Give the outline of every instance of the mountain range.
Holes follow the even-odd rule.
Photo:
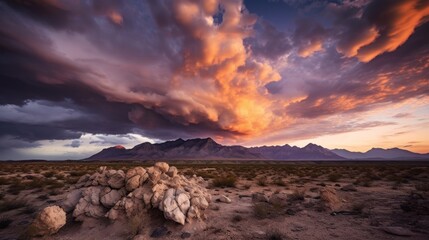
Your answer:
[[[89,160],[112,160],[116,159],[127,160],[205,160],[299,160],[335,160],[358,159],[379,159],[383,160],[400,159],[429,159],[429,154],[420,154],[397,148],[389,149],[374,148],[364,153],[358,152],[353,152],[343,149],[336,149],[330,150],[321,146],[311,143],[302,148],[288,145],[278,146],[270,146],[252,147],[248,148],[241,146],[226,146],[219,144],[210,138],[200,138],[184,140],[180,138],[176,140],[153,144],[148,142],[137,145],[131,149],[127,149],[120,145],[104,149],[98,153],[86,159]]]

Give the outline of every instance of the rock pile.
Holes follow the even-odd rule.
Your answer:
[[[130,217],[139,214],[143,209],[156,208],[162,211],[166,219],[172,220],[182,225],[195,219],[199,219],[204,216],[203,211],[208,207],[211,200],[211,196],[205,188],[205,181],[200,177],[194,176],[190,178],[178,174],[177,168],[166,163],[158,161],[155,165],[147,168],[139,167],[135,167],[127,171],[107,169],[106,167],[100,167],[97,172],[91,175],[88,174],[81,177],[75,186],[75,189],[69,193],[62,206],[66,211],[73,212],[73,216],[76,220],[81,221],[87,217],[98,218],[106,217],[113,220],[123,217]]]

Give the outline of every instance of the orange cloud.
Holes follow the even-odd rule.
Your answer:
[[[187,33],[184,37],[184,43],[182,50],[184,60],[182,65],[175,73],[172,80],[174,90],[170,90],[167,97],[162,98],[161,102],[157,102],[157,108],[165,114],[179,116],[189,123],[200,124],[208,121],[216,124],[223,130],[248,135],[257,134],[277,120],[271,109],[271,102],[268,98],[264,86],[267,82],[279,80],[280,76],[270,65],[251,59],[242,41],[250,35],[252,27],[256,20],[255,16],[249,14],[242,11],[244,7],[242,1],[220,1],[200,2],[183,0],[173,2],[173,17],[181,28]],[[212,18],[213,9],[217,9],[219,3],[224,9],[223,20],[221,24],[215,25]]]
[[[413,0],[406,0],[402,1],[375,1],[369,5],[363,16],[372,26],[361,33],[359,37],[346,44],[340,44],[336,49],[348,57],[356,56],[361,62],[369,62],[377,56],[386,52],[391,52],[395,50],[404,43],[413,33],[415,28],[426,21],[429,14],[429,5],[427,1]]]
[[[114,23],[118,25],[122,25],[123,21],[123,17],[122,16],[119,12],[111,10],[111,11],[108,12],[107,17]]]

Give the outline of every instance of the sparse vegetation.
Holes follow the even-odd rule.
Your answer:
[[[429,182],[420,182],[415,184],[415,189],[419,191],[421,191],[428,192],[429,190]]]
[[[278,186],[286,186],[286,184],[283,180],[282,178],[277,178],[273,180],[273,184],[277,185]]]
[[[329,175],[328,176],[328,180],[332,182],[336,182],[342,178],[342,175],[338,173],[333,173]]]
[[[291,201],[303,201],[305,198],[305,192],[304,190],[300,190],[296,189],[289,197],[288,199]]]
[[[267,231],[266,235],[266,239],[269,240],[282,240],[286,239],[285,235],[278,229],[269,229],[271,230]]]
[[[242,221],[243,220],[242,216],[237,214],[238,215],[234,215],[232,219],[232,222],[236,223]]]
[[[362,214],[363,212],[364,207],[365,209],[365,204],[361,202],[362,203],[354,203],[352,206],[352,211],[358,214]]]
[[[267,186],[267,178],[264,176],[260,177],[257,179],[257,185],[262,186]]]
[[[237,177],[230,175],[232,176],[220,177],[215,177],[217,178],[213,179],[212,186],[215,187],[221,188],[228,187],[235,187],[236,185]]]
[[[55,171],[46,171],[48,172],[44,172],[42,175],[47,178],[49,178],[53,177],[56,173]]]
[[[24,207],[21,211],[22,213],[27,214],[32,214],[36,212],[37,210],[34,206],[28,205]]]
[[[26,202],[22,200],[18,199],[14,199],[12,200],[7,200],[3,201],[0,205],[0,213],[9,211],[21,208],[26,206]]]

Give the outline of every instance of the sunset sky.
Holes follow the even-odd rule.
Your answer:
[[[31,1],[0,1],[0,159],[80,159],[93,154],[104,148],[119,144],[130,147],[146,141],[157,142],[179,138],[211,137],[221,144],[250,146],[287,144],[303,146],[310,142],[329,148],[343,148],[354,151],[366,151],[373,147],[398,147],[421,153],[429,153],[429,1],[425,0],[226,0],[90,1],[35,0]]]

